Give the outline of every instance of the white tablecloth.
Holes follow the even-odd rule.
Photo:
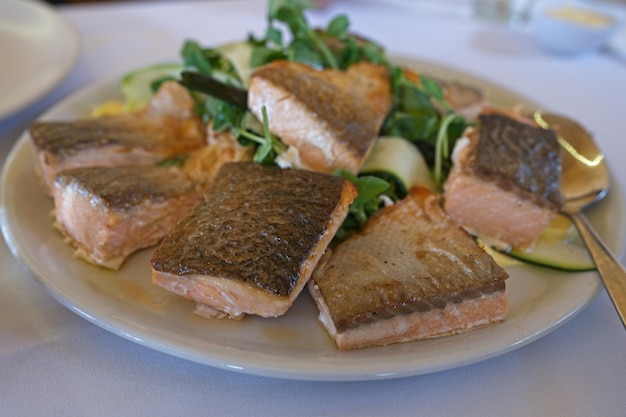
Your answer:
[[[205,366],[149,349],[101,329],[64,308],[15,261],[3,240],[0,244],[0,416],[175,416],[204,415],[227,416],[416,416],[626,416],[626,334],[604,290],[580,314],[550,334],[522,348],[479,363],[447,371],[407,378],[360,382],[308,382],[259,377]],[[354,29],[388,46],[389,51],[457,68],[520,92],[543,106],[577,118],[595,134],[622,189],[626,191],[625,130],[626,64],[602,52],[567,58],[550,55],[537,48],[526,29],[512,29],[470,19],[463,2],[450,1],[406,7],[345,0],[310,15],[311,22],[325,22],[337,12],[348,13]],[[211,45],[239,39],[250,31],[260,35],[265,27],[265,1],[187,1],[118,3],[62,6],[57,9],[75,28],[81,43],[81,58],[67,79],[39,101],[0,123],[0,161],[4,159],[21,131],[44,110],[82,86],[151,63],[176,58],[183,41],[189,38]]]

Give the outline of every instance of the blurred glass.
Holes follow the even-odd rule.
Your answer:
[[[520,25],[524,23],[528,20],[532,6],[532,0],[472,0],[472,8],[474,16],[480,19],[499,22],[514,25]]]

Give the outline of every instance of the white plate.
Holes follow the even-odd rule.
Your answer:
[[[57,13],[52,7],[47,4],[31,0],[1,0],[0,5],[0,55],[2,63],[0,67],[0,119],[7,117],[30,104],[47,93],[65,78],[76,62],[79,46],[77,38],[72,28]]]
[[[72,251],[53,229],[49,215],[53,205],[39,187],[32,163],[33,151],[28,136],[24,134],[11,152],[3,171],[1,187],[1,218],[4,235],[13,253],[49,290],[64,305],[86,319],[118,335],[162,352],[216,367],[265,376],[307,380],[364,380],[390,378],[430,373],[473,363],[511,351],[543,336],[571,318],[588,304],[601,289],[599,279],[594,272],[573,274],[529,266],[509,268],[508,288],[510,308],[505,322],[464,334],[436,339],[344,352],[339,352],[317,320],[317,310],[308,293],[303,292],[292,308],[283,316],[275,319],[248,317],[239,322],[204,319],[193,314],[193,303],[170,294],[150,284],[150,257],[153,250],[144,250],[132,256],[119,272],[106,271],[72,258]],[[624,203],[617,186],[590,214],[591,219],[613,250],[619,250],[624,236]],[[74,118],[85,115],[95,104],[117,97],[117,79],[92,86],[63,101],[46,115],[47,119]],[[419,68],[449,78],[461,79],[486,89],[494,103],[506,106],[524,100],[506,90],[452,70],[420,63]]]

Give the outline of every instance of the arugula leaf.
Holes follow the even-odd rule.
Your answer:
[[[255,68],[261,66],[266,63],[276,60],[283,59],[287,59],[287,55],[281,50],[277,50],[264,46],[256,46],[252,51],[250,62],[250,67]]]
[[[278,9],[274,18],[278,21],[285,23],[289,28],[294,39],[290,49],[295,52],[299,49],[296,47],[306,41],[309,45],[309,50],[317,52],[319,56],[318,62],[323,66],[327,66],[333,69],[339,69],[338,64],[335,57],[327,46],[313,29],[309,26],[303,13],[305,9],[301,4],[296,7],[282,7]],[[301,2],[293,1],[289,3],[299,3]],[[308,2],[302,2],[309,4]]]
[[[339,15],[332,19],[327,28],[326,33],[330,36],[339,37],[339,38],[348,36],[348,29],[350,24],[347,16],[343,15]]]
[[[213,122],[212,129],[219,132],[228,129],[239,128],[242,124],[243,118],[247,110],[214,97],[208,96],[204,102],[204,108],[205,112],[203,116],[206,122],[211,121]]]
[[[195,42],[191,41],[186,41],[183,46],[182,53],[183,61],[186,68],[193,68],[209,74],[213,73],[213,69],[209,61],[205,56],[203,50],[200,45]]]
[[[196,42],[188,39],[184,44],[181,53],[183,60],[185,70],[192,70],[201,72],[223,81],[234,86],[243,87],[243,82],[233,63],[223,56],[221,52],[216,49],[210,48],[203,48]]]
[[[326,29],[313,29],[309,24],[305,16],[305,11],[314,7],[312,2],[305,0],[270,0],[268,8],[268,26],[264,38],[256,39],[250,35],[247,40],[254,47],[251,61],[252,67],[257,67],[277,59],[286,59],[305,63],[318,68],[347,69],[353,63],[365,60],[378,63],[386,63],[385,50],[374,43],[350,34],[348,30],[350,23],[346,15],[336,16],[331,20]],[[289,35],[290,41],[286,42],[281,28]]]
[[[262,164],[273,164],[276,157],[286,150],[286,146],[276,137],[272,135],[269,129],[269,121],[266,107],[262,105],[263,125],[263,137],[247,130],[236,127],[232,127],[235,136],[246,139],[259,145],[253,157],[253,161]]]
[[[433,79],[422,74],[420,74],[420,82],[424,88],[425,91],[428,96],[434,99],[438,102],[448,107],[448,103],[444,100],[443,90],[440,84]]]
[[[433,78],[420,74],[419,82],[414,82],[408,79],[402,69],[398,67],[392,67],[392,73],[391,77],[393,96],[393,106],[386,118],[381,129],[382,135],[403,137],[416,145],[421,151],[432,170],[436,185],[441,186],[451,166],[450,151],[469,123],[459,115],[454,112],[445,98],[442,85]]]
[[[458,114],[452,113],[443,117],[440,122],[435,147],[435,157],[433,171],[434,182],[437,187],[441,188],[449,170],[450,164],[450,156],[453,143],[460,137],[460,133],[452,135],[449,132],[454,131],[458,132],[459,128],[465,129],[467,122]]]
[[[363,226],[369,217],[381,208],[382,204],[381,195],[390,188],[390,184],[381,178],[373,176],[357,176],[345,169],[339,169],[334,174],[347,179],[355,184],[358,190],[358,195],[349,208],[348,214],[335,236],[336,241],[340,241],[359,231]]]
[[[270,0],[268,6],[268,18],[270,21],[277,16],[281,9],[292,9],[299,12],[302,12],[306,9],[314,8],[315,7],[313,2],[309,0]]]

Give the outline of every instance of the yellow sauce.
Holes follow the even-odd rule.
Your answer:
[[[478,239],[477,243],[489,254],[500,267],[505,268],[518,265],[522,265],[523,263],[516,259],[494,249],[480,240]]]
[[[578,236],[578,233],[576,228],[569,218],[564,215],[559,213],[553,220],[544,230],[542,233],[542,236],[547,239],[555,241],[560,240],[564,241],[568,241]]]
[[[551,17],[568,21],[579,25],[597,28],[605,27],[610,25],[614,22],[611,17],[589,10],[572,6],[564,6],[547,10],[546,14]]]
[[[120,114],[125,112],[124,104],[118,101],[112,100],[104,102],[98,105],[91,111],[90,115],[93,117],[97,117],[107,115],[111,115]]]

